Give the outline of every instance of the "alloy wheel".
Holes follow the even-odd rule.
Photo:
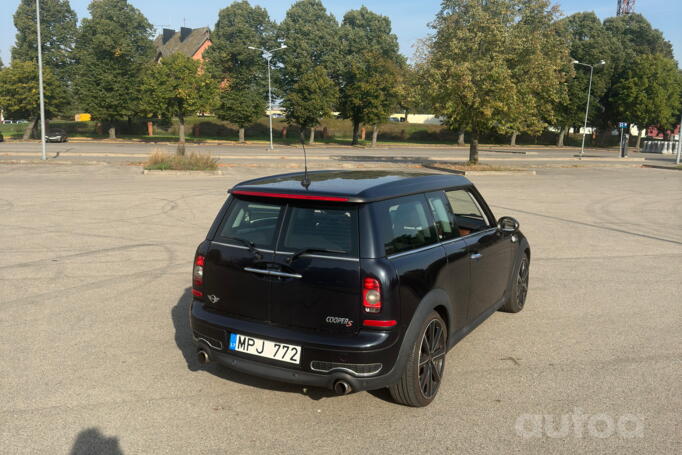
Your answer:
[[[529,272],[528,262],[525,257],[521,262],[517,279],[517,303],[519,307],[523,307],[528,292]]]
[[[442,378],[446,351],[446,335],[444,326],[438,319],[434,319],[428,325],[423,335],[420,350],[418,375],[419,373],[419,386],[422,393],[425,398],[430,399],[436,394]]]

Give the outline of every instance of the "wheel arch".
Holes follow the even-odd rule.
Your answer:
[[[522,255],[527,255],[530,264],[531,250],[528,242],[525,236],[519,232],[519,241],[515,251],[513,255],[513,262],[509,270],[509,275],[507,280],[507,284],[504,297],[505,301],[509,298],[512,286],[513,280],[517,272],[519,264],[520,264]]]
[[[412,318],[411,325],[415,324],[419,325],[428,315],[431,311],[435,311],[442,317],[446,324],[449,336],[454,325],[454,309],[450,298],[445,290],[438,288],[430,291],[422,300],[419,305]]]
[[[453,305],[446,291],[442,289],[438,288],[432,290],[425,295],[417,306],[412,315],[403,337],[397,359],[391,372],[391,377],[397,381],[402,373],[411,349],[419,334],[419,331],[423,322],[431,312],[435,311],[442,317],[446,324],[449,339],[453,332],[454,322],[454,310]]]

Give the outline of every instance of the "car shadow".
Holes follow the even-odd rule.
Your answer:
[[[124,455],[120,447],[118,437],[108,437],[102,434],[99,429],[94,427],[83,430],[79,433],[70,452],[70,455],[89,455],[93,454],[104,455]]]
[[[189,321],[189,310],[192,299],[191,288],[187,287],[184,291],[171,311],[171,316],[175,330],[175,342],[183,356],[188,369],[192,372],[202,370],[221,378],[244,385],[275,391],[302,394],[313,400],[338,397],[333,391],[325,389],[278,382],[250,375],[226,368],[215,362],[205,365],[200,364],[196,357],[196,348],[193,341]]]

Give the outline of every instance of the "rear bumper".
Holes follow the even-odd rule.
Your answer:
[[[394,367],[399,353],[401,337],[399,328],[390,331],[362,330],[351,336],[323,335],[273,326],[266,324],[227,317],[207,310],[204,303],[194,300],[191,305],[190,322],[196,344],[208,352],[210,359],[237,371],[277,381],[327,388],[332,388],[337,381],[343,380],[350,384],[354,391],[383,388],[398,381],[400,374]],[[227,340],[231,332],[301,346],[302,350],[300,365],[296,365],[229,350]],[[327,372],[314,371],[310,366],[313,361],[340,364],[381,364],[381,369],[373,375],[354,374],[344,368],[333,368]]]

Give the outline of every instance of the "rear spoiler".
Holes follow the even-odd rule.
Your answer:
[[[278,193],[257,191],[237,190],[230,190],[229,192],[234,195],[259,197],[302,200],[322,201],[335,202],[352,202],[348,197],[302,194],[290,193]]]

